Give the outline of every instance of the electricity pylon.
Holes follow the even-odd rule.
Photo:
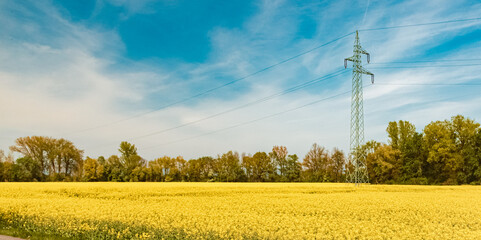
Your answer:
[[[370,63],[370,55],[361,47],[358,34],[358,31],[356,31],[353,53],[354,56],[344,59],[344,65],[347,69],[347,61],[353,62],[352,86],[351,107],[350,145],[349,161],[353,165],[354,169],[351,173],[348,168],[348,182],[353,183],[356,185],[363,183],[368,183],[369,181],[366,163],[364,154],[360,148],[364,142],[364,123],[363,100],[363,93],[362,74],[371,75],[371,82],[374,83],[374,74],[363,68],[361,59],[361,55],[364,54],[367,56],[367,62]]]

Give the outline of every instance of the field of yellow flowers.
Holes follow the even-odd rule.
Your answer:
[[[391,238],[414,239],[481,239],[481,186],[428,186],[364,185],[357,187],[345,184],[297,183],[0,183],[0,229],[19,229],[27,233],[41,233],[71,239],[334,239],[382,239]]]

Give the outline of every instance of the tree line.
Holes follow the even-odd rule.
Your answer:
[[[296,154],[289,154],[285,146],[274,146],[270,152],[258,152],[254,154],[239,153],[232,151],[213,157],[208,156],[186,161],[182,156],[174,157],[165,156],[148,161],[140,157],[134,144],[122,142],[118,148],[119,154],[106,158],[102,156],[95,158],[83,156],[84,152],[76,147],[69,140],[38,136],[17,138],[10,151],[19,153],[22,157],[14,160],[13,155],[0,151],[0,181],[114,181],[118,182],[139,181],[167,182],[176,181],[259,182],[345,182],[353,167],[346,155],[336,147],[330,151],[315,143],[301,161]],[[368,142],[358,149],[366,162],[371,183],[380,184],[481,184],[481,133],[480,124],[459,114],[449,120],[432,122],[425,127],[422,132],[417,132],[413,124],[406,121],[390,122],[387,127],[388,143],[372,141]]]
[[[480,124],[471,119],[459,115],[453,117],[449,120],[431,122],[421,132],[417,132],[414,125],[406,121],[390,122],[387,127],[388,143],[382,143],[371,141],[365,144],[360,150],[365,154],[370,181],[374,183],[396,183],[419,184],[481,184],[481,133]]]

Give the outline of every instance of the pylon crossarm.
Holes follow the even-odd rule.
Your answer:
[[[359,72],[363,74],[369,75],[371,76],[371,80],[373,84],[374,82],[374,74],[370,72],[362,67],[361,66],[361,70]]]
[[[346,69],[347,67],[347,61],[349,61],[354,62],[353,57],[348,57],[350,58],[345,58],[344,61],[344,65]]]
[[[367,56],[367,63],[370,63],[370,54],[366,52],[362,52]]]
[[[360,65],[359,70],[354,70],[362,74],[371,75],[375,75],[363,67],[361,66]]]

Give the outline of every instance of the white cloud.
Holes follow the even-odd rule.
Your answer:
[[[0,149],[7,149],[17,137],[34,134],[69,138],[91,156],[116,154],[118,142],[200,119],[275,93],[283,89],[328,73],[343,66],[343,58],[351,56],[353,36],[247,79],[204,98],[115,124],[108,124],[141,113],[197,93],[202,90],[188,88],[189,84],[209,88],[220,84],[212,79],[219,76],[227,81],[241,77],[353,30],[349,27],[355,19],[361,20],[366,6],[361,3],[359,15],[346,16],[341,13],[352,4],[346,1],[334,2],[316,17],[319,24],[313,39],[297,39],[299,15],[303,13],[303,6],[294,6],[282,1],[265,1],[259,5],[260,12],[246,22],[242,28],[232,29],[216,28],[209,32],[213,47],[209,60],[201,64],[180,63],[174,64],[154,62],[129,62],[128,67],[120,69],[115,65],[125,48],[116,31],[89,28],[66,21],[52,6],[37,4],[43,14],[30,9],[22,10],[29,14],[50,15],[47,27],[32,21],[25,21],[6,14],[0,16],[6,32],[12,33],[15,39],[0,38],[0,45],[4,50],[0,52],[0,91],[1,131],[5,133],[0,139]],[[345,74],[342,81],[334,79],[260,104],[195,124],[146,138],[132,139],[147,160],[163,155],[182,155],[189,158],[218,154],[230,150],[244,152],[269,151],[273,145],[286,145],[289,151],[303,157],[312,143],[317,142],[329,148],[338,146],[346,150],[349,144],[350,98],[346,95],[263,121],[178,143],[162,146],[163,143],[194,137],[295,107],[350,89],[350,74]],[[379,84],[365,89],[366,139],[384,140],[387,122],[402,119],[418,124],[418,131],[428,121],[442,119],[460,113],[479,119],[481,111],[477,106],[478,99],[442,102],[423,105],[423,103],[451,96],[443,87],[384,85]],[[473,22],[445,27],[428,27],[399,29],[382,32],[361,33],[361,44],[372,53],[374,62],[393,61],[416,55],[426,47],[437,43],[441,36],[448,40]],[[366,28],[388,25],[408,24],[443,19],[460,18],[481,13],[480,7],[470,8],[468,12],[446,14],[452,7],[450,2],[433,6],[435,1],[429,1],[430,8],[414,8],[408,12],[402,11],[415,3],[410,1],[393,7],[371,2],[365,24]],[[376,82],[436,83],[470,81],[473,74],[479,75],[480,71],[472,68],[406,69],[374,69],[377,65],[368,65],[376,75]],[[140,2],[112,1],[114,5],[123,6],[129,9],[129,14],[149,13],[149,1]],[[471,46],[470,50],[460,49],[449,53],[453,58],[472,58],[471,53],[480,49]],[[156,95],[166,95],[170,102],[151,100]],[[108,126],[89,131],[79,131],[106,123]],[[283,14],[287,7],[293,14]],[[3,3],[2,8],[12,7]]]

